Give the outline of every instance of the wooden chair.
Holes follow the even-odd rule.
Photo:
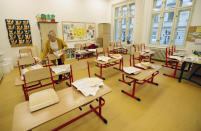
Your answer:
[[[115,52],[114,51],[114,47],[112,46],[108,46],[107,51],[108,58],[110,54],[114,54]]]
[[[23,49],[19,49],[19,52],[20,58],[25,57],[31,57],[29,56],[33,57],[32,50],[29,48],[21,48]],[[26,56],[23,56],[23,54],[26,54]]]
[[[30,56],[28,57],[23,57],[18,60],[18,67],[20,75],[21,77],[21,71],[24,67],[29,66],[36,64],[36,62],[34,58]]]
[[[82,60],[74,62],[71,64],[71,78],[73,79],[71,79],[73,83],[74,79],[73,71],[80,71],[86,69],[88,69],[88,77],[90,77],[90,70],[89,63],[85,60]]]
[[[31,70],[27,72],[24,75],[23,73],[24,83],[23,89],[26,101],[27,100],[29,100],[29,96],[28,93],[33,90],[51,85],[52,85],[54,89],[55,89],[52,73],[52,71],[50,67],[51,66],[45,67],[39,69]],[[50,77],[51,81],[45,84],[42,84],[41,81],[48,79],[49,79]],[[40,82],[37,84],[32,84],[35,82]]]
[[[96,58],[98,58],[98,56],[102,53],[105,57],[105,52],[103,48],[96,48]]]

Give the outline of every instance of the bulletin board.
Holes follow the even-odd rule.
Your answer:
[[[9,19],[5,19],[7,29],[8,33],[8,37],[11,47],[17,47],[28,46],[32,45],[32,41],[31,34],[30,25],[28,20],[19,20]]]
[[[63,38],[65,42],[69,42],[82,41],[88,41],[95,40],[96,34],[95,36],[96,29],[96,25],[95,23],[79,22],[71,22],[63,21],[62,24]]]
[[[201,26],[190,26],[188,30],[188,34],[186,40],[186,41],[195,42],[195,39],[201,39]]]

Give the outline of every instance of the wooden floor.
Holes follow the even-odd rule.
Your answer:
[[[106,76],[105,84],[112,88],[112,93],[105,96],[106,103],[103,109],[103,113],[104,117],[108,120],[108,125],[105,124],[93,113],[75,122],[69,126],[62,129],[64,131],[134,131],[201,131],[201,88],[198,86],[184,80],[182,83],[178,83],[178,80],[171,78],[163,76],[162,73],[167,72],[172,73],[171,69],[162,68],[159,75],[156,77],[155,81],[159,83],[158,87],[154,85],[148,84],[141,85],[137,87],[136,91],[136,95],[141,99],[141,103],[124,94],[120,92],[123,89],[129,92],[133,89],[117,80],[121,77],[121,73],[116,70],[110,68],[103,71],[105,78]],[[13,71],[8,74],[5,74],[0,84],[0,131],[10,131],[12,128],[13,111],[15,106],[19,103],[25,101],[23,93],[21,87],[14,85],[15,78],[18,74],[17,67]],[[87,106],[81,111],[78,109],[71,112],[45,124],[33,130],[37,131],[46,131],[50,130],[80,114],[90,108]],[[90,59],[91,73],[94,77],[94,72],[99,72],[98,68],[94,66],[93,59]],[[56,85],[56,89],[59,90],[67,86],[63,83]]]

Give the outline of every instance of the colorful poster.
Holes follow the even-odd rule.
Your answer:
[[[32,45],[32,41],[31,34],[30,25],[28,20],[19,20],[7,19],[5,20],[8,33],[8,37],[11,47],[15,47],[28,46]]]
[[[190,26],[188,30],[188,34],[186,40],[191,42],[195,42],[195,39],[201,39],[201,26]]]
[[[78,22],[62,22],[63,34],[64,41],[87,41],[94,40],[95,38],[95,23],[86,23],[82,22],[84,23]]]

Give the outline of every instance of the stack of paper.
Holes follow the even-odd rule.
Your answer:
[[[43,68],[41,65],[37,64],[37,65],[32,66],[22,69],[22,74],[26,74],[25,73],[31,70]]]
[[[140,63],[139,63],[135,65],[144,69],[152,68],[156,68],[155,67],[154,65],[148,66],[146,66]]]
[[[178,56],[170,56],[168,57],[172,59],[179,60],[179,62],[182,58]]]
[[[136,74],[140,73],[141,69],[133,67],[123,67],[123,71],[129,74]]]
[[[60,65],[52,67],[51,66],[52,71],[56,74],[58,74],[62,72],[70,71],[70,66],[65,64],[66,65]]]
[[[104,81],[98,78],[84,78],[79,80],[78,80],[72,83],[72,84],[76,89],[77,87],[77,90],[81,91],[84,96],[88,96],[91,95],[95,96],[97,92],[99,89],[99,87],[104,85],[103,82]]]
[[[79,50],[77,51],[76,52],[76,53],[81,54],[88,52],[85,50]]]
[[[63,55],[63,50],[60,50],[53,52],[56,57],[59,58],[60,58],[61,55]]]
[[[96,52],[96,49],[88,49],[88,51],[92,52]]]
[[[119,54],[113,54],[109,56],[116,59],[121,59],[123,57]]]
[[[99,61],[103,61],[106,62],[112,58],[104,56],[100,56],[96,59]]]

